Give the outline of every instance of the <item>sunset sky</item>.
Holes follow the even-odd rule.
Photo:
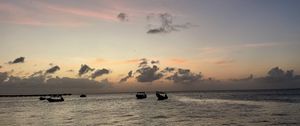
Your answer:
[[[85,78],[77,76],[82,63],[96,69],[91,74],[97,69],[106,69],[110,72],[94,79],[98,81],[107,80],[116,84],[131,71],[135,72],[144,57],[148,60],[148,65],[152,61],[159,61],[157,65],[161,71],[166,67],[188,69],[195,74],[200,72],[204,79],[210,77],[221,80],[245,78],[252,74],[256,77],[266,76],[269,70],[277,66],[284,70],[293,69],[295,75],[300,73],[300,0],[253,0],[249,1],[235,0],[83,0],[0,0],[0,72],[5,72],[12,76],[27,78],[34,73],[41,70],[45,71],[56,65],[60,67],[59,71],[55,71],[51,76],[78,78]],[[25,57],[24,63],[9,64],[19,57]],[[133,83],[138,83],[134,76],[127,81]],[[152,82],[161,82],[159,79]]]

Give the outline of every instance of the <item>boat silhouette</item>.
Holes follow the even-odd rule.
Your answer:
[[[80,97],[88,97],[84,94],[81,94]]]
[[[143,99],[147,98],[147,96],[145,92],[137,92],[136,94],[136,98],[139,99]]]
[[[164,100],[168,99],[168,97],[166,93],[164,92],[156,91],[156,95],[159,101],[160,100]]]
[[[41,100],[46,100],[46,97],[42,96],[38,99]]]
[[[47,101],[50,102],[60,102],[64,101],[64,98],[61,96],[57,97],[53,97],[47,98]]]

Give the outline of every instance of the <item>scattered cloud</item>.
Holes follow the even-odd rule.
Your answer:
[[[173,24],[173,18],[174,18],[171,14],[167,13],[161,13],[157,14],[150,14],[147,16],[147,20],[150,21],[154,19],[157,19],[155,23],[157,24],[151,24],[150,22],[149,26],[148,24],[149,28],[147,32],[149,34],[167,33],[169,33],[175,31],[179,31],[183,29],[186,29],[191,27],[195,27],[197,25],[192,25],[191,23],[179,24]]]
[[[129,21],[129,18],[127,14],[125,13],[119,13],[117,16],[118,19],[123,22],[128,21]]]
[[[223,59],[221,60],[215,61],[214,64],[221,65],[233,63],[235,61],[232,59]]]
[[[42,70],[35,72],[28,77],[42,76],[44,71]]]
[[[159,71],[159,67],[155,65],[152,66],[152,67],[148,65],[148,60],[146,59],[141,59],[140,64],[139,62],[139,67],[136,71],[136,72],[138,75],[137,74],[136,78],[138,82],[152,82],[159,79],[163,77],[163,74]]]
[[[9,60],[9,64],[11,64],[24,63],[25,61],[25,57],[20,57],[18,58],[14,59],[16,60],[10,61]]]
[[[169,72],[169,73],[175,71],[175,68],[171,67],[166,67],[162,72],[164,73]]]
[[[112,84],[106,79],[99,81],[89,79],[85,78],[76,78],[62,77],[48,78],[45,76],[34,76],[26,78],[22,78],[13,76],[9,76],[9,77],[3,73],[0,72],[0,93],[3,94],[24,94],[41,93],[45,94],[46,93],[81,93],[85,92],[98,91],[99,93],[99,89],[101,89],[105,87],[110,87],[108,86]],[[56,90],[58,89],[63,89],[63,92]],[[1,78],[6,78],[5,80]]]
[[[92,79],[94,79],[101,76],[105,74],[109,74],[111,72],[107,69],[103,68],[104,69],[99,69],[94,72],[91,76]]]
[[[133,77],[133,71],[129,71],[131,72],[128,72],[128,75],[120,80],[120,83],[125,82],[130,78]]]
[[[267,76],[262,78],[258,78],[258,80],[261,80],[271,82],[276,82],[291,81],[299,79],[299,77],[298,79],[299,75],[294,75],[294,70],[289,70],[285,71],[278,67],[273,67],[275,68],[270,69],[267,74],[269,75]]]
[[[159,72],[159,68],[155,65],[153,65],[153,67],[148,66],[140,68],[136,71],[139,75],[136,78],[138,82],[152,82],[159,79],[163,77],[163,74]]]
[[[159,64],[160,62],[158,60],[154,61],[156,60],[152,60],[151,63],[152,64]]]
[[[87,73],[91,71],[94,71],[95,69],[88,66],[89,65],[83,64],[83,66],[82,64],[78,74],[79,76],[83,76],[82,75]]]
[[[51,74],[55,73],[55,72],[60,70],[60,67],[56,65],[56,66],[51,67],[50,69],[46,70],[45,74]]]
[[[9,76],[7,72],[0,72],[0,84],[6,80]]]
[[[196,74],[191,72],[189,69],[183,69],[179,68],[177,71],[177,72],[170,76],[165,79],[170,80],[171,80],[175,83],[178,83],[183,84],[196,82],[202,79],[202,77],[201,73]]]
[[[140,59],[139,67],[147,66],[148,62],[148,60],[144,58],[142,59]]]

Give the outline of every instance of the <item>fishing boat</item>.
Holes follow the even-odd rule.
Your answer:
[[[38,99],[41,100],[46,100],[46,97],[42,96]]]
[[[164,92],[156,91],[156,95],[159,101],[160,100],[164,100],[168,99],[168,97],[166,93]]]
[[[143,99],[147,98],[147,96],[145,92],[137,92],[136,94],[136,98],[139,99]]]
[[[47,98],[48,102],[60,102],[64,101],[64,98],[61,96],[57,97],[53,97]]]
[[[80,97],[88,97],[84,94],[81,94]]]

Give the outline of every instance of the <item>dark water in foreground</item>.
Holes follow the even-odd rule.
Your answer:
[[[197,92],[169,93],[169,99],[164,101],[157,101],[154,94],[148,94],[148,99],[140,100],[135,99],[134,93],[120,94],[108,94],[90,95],[86,98],[80,98],[76,95],[65,97],[65,102],[57,103],[49,103],[46,101],[39,101],[38,97],[0,98],[0,125],[28,125],[32,126],[49,125],[68,125],[72,126],[77,125],[162,125],[224,125],[300,125],[300,90],[282,90],[280,91],[260,91],[220,92]]]

